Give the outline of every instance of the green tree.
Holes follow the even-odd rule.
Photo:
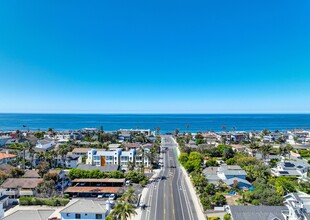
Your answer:
[[[226,158],[226,160],[234,157],[234,153],[235,154],[231,146],[225,146],[223,152],[223,156],[225,160]]]
[[[226,204],[226,200],[225,196],[224,196],[220,194],[216,194],[212,199],[212,202],[217,206],[222,206]]]
[[[227,159],[226,162],[227,165],[233,165],[237,164],[237,160],[234,158],[229,158],[231,159]]]
[[[37,187],[37,192],[39,193],[40,197],[48,198],[56,196],[56,185],[54,180],[43,180],[43,182],[39,183]]]
[[[181,153],[179,157],[179,162],[183,165],[187,163],[188,159],[188,154],[186,153]]]
[[[22,169],[19,168],[15,168],[11,170],[10,173],[11,177],[14,178],[19,178],[25,174],[25,171]]]
[[[212,158],[210,159],[208,159],[205,163],[207,167],[211,167],[218,166],[218,163],[216,159]]]
[[[134,162],[130,161],[127,162],[127,167],[129,171],[130,171],[134,170],[135,166]]]
[[[50,166],[48,162],[42,161],[41,161],[37,167],[38,171],[38,173],[42,178],[49,170]]]
[[[208,184],[204,189],[204,192],[208,194],[209,195],[215,195],[216,193],[216,188],[214,184],[212,183]]]
[[[204,195],[200,196],[200,200],[204,210],[208,210],[212,209],[212,203],[210,198],[206,196],[202,196]]]
[[[271,150],[272,150],[272,146],[270,145],[263,145],[261,148],[261,150],[263,158],[265,158],[269,155]]]

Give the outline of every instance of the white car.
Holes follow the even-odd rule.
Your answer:
[[[96,197],[99,198],[103,198],[103,194],[100,194]]]
[[[112,201],[116,199],[116,195],[114,194],[110,194],[109,198],[107,199],[110,201]]]

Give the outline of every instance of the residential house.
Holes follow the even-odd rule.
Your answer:
[[[286,159],[282,157],[281,161],[278,162],[276,167],[271,169],[271,173],[275,176],[290,176],[303,177],[307,177],[307,173],[308,171],[309,165],[306,161],[298,159],[296,160],[286,160]]]
[[[307,194],[302,192],[297,192],[299,193],[291,193],[284,196],[285,201],[284,203],[286,207],[287,207],[289,211],[287,215],[287,220],[310,220],[310,195]]]
[[[131,149],[127,151],[121,151],[120,160],[121,169],[126,170],[127,166],[127,163],[130,162],[135,163],[136,150],[135,149]]]
[[[9,178],[4,181],[4,183],[0,187],[6,190],[5,195],[7,195],[11,198],[16,198],[20,196],[35,196],[36,194],[36,187],[37,187],[39,183],[43,181],[43,179],[39,178]]]
[[[240,152],[245,152],[247,149],[247,147],[243,145],[239,145],[236,144],[232,145],[232,149],[235,151]]]
[[[6,189],[0,189],[0,204],[4,205],[1,207],[4,208],[8,206],[9,204],[9,199],[7,195],[6,194]],[[0,216],[1,218],[1,214],[0,212]]]
[[[288,220],[286,217],[287,211],[288,213],[288,208],[285,206],[244,206],[239,205],[235,206],[226,206],[226,210],[230,215],[232,220]]]
[[[82,156],[80,156],[70,153],[69,153],[65,156],[64,161],[63,160],[62,156],[58,156],[56,160],[57,160],[57,166],[61,166],[61,167],[63,166],[63,162],[65,163],[64,166],[67,168],[76,168],[81,162],[82,164]]]
[[[124,146],[126,150],[133,149],[137,149],[141,147],[141,144],[139,143],[123,143],[123,147]]]
[[[197,146],[195,141],[191,140],[190,140],[188,144],[186,144],[186,146],[194,150],[196,150],[198,146]]]
[[[150,149],[148,148],[138,148],[140,149],[136,150],[135,160],[135,164],[136,166],[140,166],[142,164],[145,166],[143,167],[148,167],[150,165],[150,161],[148,156],[146,156],[150,154]]]
[[[208,167],[204,169],[203,172],[204,175],[208,181],[208,183],[213,183],[211,184],[217,185],[221,179],[218,175],[218,171],[219,167]]]
[[[41,178],[37,171],[35,170],[26,170],[25,175],[24,173],[23,178]]]
[[[10,173],[14,168],[15,170],[15,167],[8,164],[0,164],[0,171],[7,173]]]
[[[100,200],[91,200],[81,199],[77,199],[72,201],[65,207],[65,208],[60,211],[61,216],[61,220],[73,220],[78,219],[97,220],[99,219],[103,220],[107,218],[105,217],[109,214],[110,210],[110,206],[109,202],[107,202]]]
[[[55,214],[55,209],[38,207],[31,207],[31,211],[28,206],[27,208],[29,209],[23,208],[21,208],[8,215],[1,219],[4,220],[56,220],[56,218],[51,218],[51,214],[52,216],[54,212]]]
[[[116,150],[121,148],[121,144],[110,144],[109,143],[108,148],[110,151]]]
[[[12,154],[4,153],[0,152],[0,164],[6,164],[16,159],[16,155]]]
[[[0,147],[5,147],[8,140],[12,139],[11,138],[10,136],[1,136],[0,139]]]
[[[238,188],[247,188],[251,187],[251,183],[246,180],[246,173],[240,166],[236,165],[222,165],[219,167],[209,167],[204,169],[203,172],[204,176],[209,180],[210,178],[210,182],[216,184],[221,180],[228,186],[232,187],[237,184]]]
[[[48,139],[41,139],[43,140],[38,140],[36,144],[36,149],[39,150],[47,151],[51,149],[55,146],[55,144],[54,140]]]
[[[85,156],[83,155],[87,156],[88,152],[89,151],[93,148],[74,148],[72,152],[72,154],[79,156]]]
[[[246,139],[246,134],[242,132],[232,132],[231,135],[231,142],[237,144],[239,144]]]

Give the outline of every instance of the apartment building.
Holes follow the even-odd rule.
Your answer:
[[[98,166],[115,165],[120,165],[122,169],[126,169],[127,168],[127,164],[129,161],[134,163],[136,154],[136,150],[135,149],[131,149],[127,151],[122,151],[122,149],[116,149],[111,151],[101,150],[97,150],[93,149],[88,152],[88,157],[86,161],[86,165],[87,164]]]

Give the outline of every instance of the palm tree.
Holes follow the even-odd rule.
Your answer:
[[[157,134],[159,134],[160,130],[160,127],[156,127],[155,129]]]
[[[175,136],[178,136],[179,132],[180,132],[178,128],[177,129],[176,128],[174,132]]]
[[[39,152],[37,155],[38,160],[41,161],[45,160],[45,156],[44,152]]]
[[[31,161],[31,170],[33,167],[33,163],[35,154],[34,145],[29,142],[30,141],[27,141],[28,149],[30,155]]]
[[[132,215],[136,215],[138,213],[135,210],[135,206],[131,204],[127,203],[118,203],[113,210],[111,214],[112,217],[117,220],[128,220]]]
[[[128,170],[130,171],[134,170],[135,166],[134,162],[130,161],[128,161],[127,164]]]
[[[261,149],[264,160],[267,156],[267,154],[268,156],[270,152],[272,148],[272,146],[271,145],[263,145]]]
[[[60,145],[57,152],[59,156],[60,154],[62,161],[62,172],[64,172],[65,164],[66,156],[69,151],[70,151],[67,145]],[[64,195],[64,178],[62,178],[62,198]]]
[[[133,187],[130,187],[129,190],[124,193],[121,199],[126,203],[133,203],[135,202],[137,197],[135,193],[135,189],[134,191]]]
[[[55,159],[57,155],[55,151],[53,150],[50,151],[45,153],[45,158],[47,162],[49,162],[51,168],[53,168],[55,164]]]

